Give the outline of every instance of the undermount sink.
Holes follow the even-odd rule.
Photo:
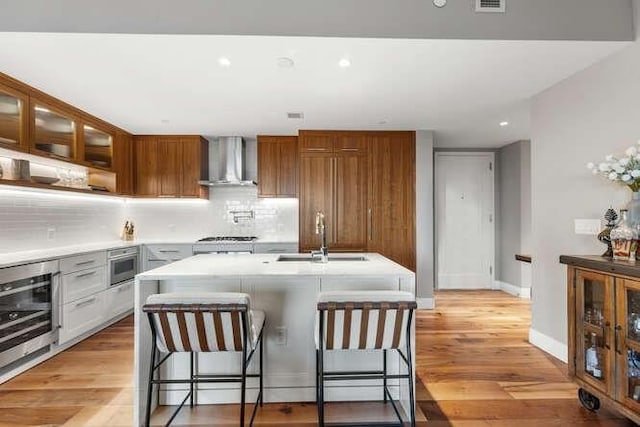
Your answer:
[[[315,262],[310,255],[280,255],[277,259],[278,262],[299,262],[303,261],[310,262]],[[368,258],[361,256],[335,255],[329,255],[328,259],[329,262],[334,261],[368,261]],[[316,262],[320,261],[315,261]]]

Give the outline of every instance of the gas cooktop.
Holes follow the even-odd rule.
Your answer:
[[[258,239],[254,236],[214,236],[212,237],[205,237],[197,241],[199,242],[252,242]]]

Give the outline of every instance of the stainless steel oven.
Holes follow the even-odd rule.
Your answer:
[[[0,368],[4,367],[17,360],[50,345],[58,339],[58,310],[60,274],[58,261],[49,261],[0,269]]]
[[[133,279],[138,272],[138,265],[139,251],[137,247],[117,249],[108,251],[109,277],[109,283],[111,287]]]

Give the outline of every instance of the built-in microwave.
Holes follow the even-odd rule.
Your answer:
[[[110,286],[113,286],[132,280],[138,272],[138,262],[139,254],[138,247],[116,249],[108,251],[109,275],[109,282]]]

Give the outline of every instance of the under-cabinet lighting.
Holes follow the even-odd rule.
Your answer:
[[[52,189],[25,187],[16,187],[9,185],[0,184],[0,197],[23,196],[29,193],[35,196],[63,200],[82,200],[94,202],[123,203],[124,199],[122,197],[114,196],[107,194],[81,194],[68,192]]]
[[[187,204],[204,205],[210,202],[208,199],[192,198],[124,198],[125,203],[130,204],[142,205],[147,204],[162,204],[164,205],[173,203],[176,204]]]

